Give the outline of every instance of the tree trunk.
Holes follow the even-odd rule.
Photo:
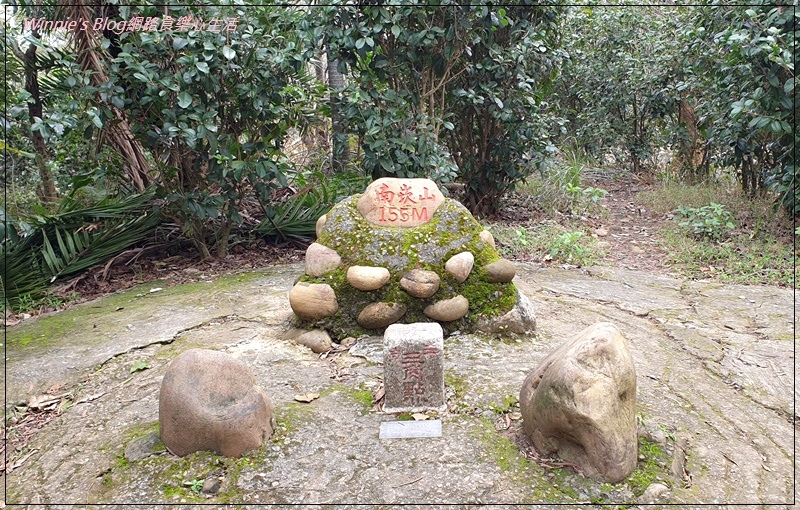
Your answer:
[[[688,102],[686,98],[682,96],[679,103],[678,120],[679,126],[683,126],[686,131],[686,138],[680,140],[678,147],[680,163],[681,180],[689,184],[696,184],[705,179],[706,175],[700,175],[703,171],[704,155],[704,149],[698,145],[700,136],[697,126],[698,119],[695,110]]]
[[[228,254],[228,245],[229,247],[228,239],[230,235],[232,228],[232,223],[231,219],[226,216],[222,218],[223,224],[219,232],[219,237],[216,248],[217,250],[217,258],[224,259]]]
[[[323,152],[327,154],[330,147],[329,140],[329,130],[326,122],[315,123],[308,127],[308,129],[302,140],[306,148],[307,154],[315,154]],[[327,59],[324,51],[321,51],[316,54],[317,58],[312,61],[313,69],[317,80],[322,84],[327,83],[326,70]]]
[[[634,175],[641,177],[642,171],[642,166],[641,161],[634,149],[631,149],[630,152]]]
[[[495,190],[485,193],[466,187],[465,200],[468,209],[475,217],[484,218],[496,212],[496,206],[500,197],[498,196],[499,194]]]
[[[36,118],[42,119],[43,113],[43,108],[39,88],[36,54],[37,46],[32,43],[25,52],[23,60],[25,71],[25,89],[31,96],[28,102],[29,120],[32,126]],[[41,199],[46,202],[55,202],[58,198],[53,175],[47,164],[49,155],[42,133],[31,129],[31,137],[36,153],[35,161],[42,182],[39,191]],[[33,37],[39,39],[39,32],[33,31]]]
[[[742,190],[747,196],[752,196],[753,192],[753,188],[751,184],[752,177],[753,171],[753,167],[752,156],[748,154],[744,154],[742,159],[741,166],[741,178]]]
[[[350,160],[350,156],[349,137],[346,130],[346,121],[341,112],[341,92],[345,85],[343,74],[339,72],[338,66],[339,60],[333,55],[328,53],[328,79],[330,91],[330,104],[332,127],[332,167],[335,172],[340,172],[345,170]]]
[[[141,144],[135,140],[125,113],[112,105],[107,106],[114,112],[115,119],[107,121],[106,130],[107,140],[116,149],[126,162],[127,173],[134,187],[139,191],[143,191],[150,183],[150,165]],[[91,29],[85,30],[76,30],[72,32],[74,45],[83,70],[91,72],[91,81],[93,86],[98,86],[108,81],[105,69],[104,55],[97,33]],[[70,4],[65,13],[72,19],[94,19],[94,11],[90,5],[84,4],[79,0]]]

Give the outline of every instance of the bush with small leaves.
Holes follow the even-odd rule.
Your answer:
[[[734,218],[730,211],[726,210],[723,205],[712,202],[709,205],[697,208],[681,206],[676,211],[678,219],[684,219],[678,224],[683,228],[689,231],[691,235],[701,238],[706,237],[717,240],[722,238],[732,229],[736,227],[736,223]]]

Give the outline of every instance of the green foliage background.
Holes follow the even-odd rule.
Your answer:
[[[713,2],[695,6],[576,6],[503,1],[493,5],[465,5],[447,0],[431,5],[422,2],[376,5],[339,2],[303,7],[249,5],[169,6],[171,17],[236,18],[235,30],[215,32],[208,30],[102,32],[91,45],[66,31],[31,30],[23,21],[30,17],[104,16],[119,20],[164,15],[164,6],[108,0],[97,4],[42,5],[23,1],[9,8],[2,28],[5,72],[2,149],[4,202],[3,259],[10,269],[2,283],[8,304],[97,263],[106,262],[137,243],[152,242],[157,225],[177,224],[203,258],[227,255],[230,240],[258,236],[285,240],[312,236],[316,219],[337,200],[378,176],[423,177],[464,184],[464,203],[477,216],[497,212],[502,197],[534,173],[544,176],[569,155],[634,173],[688,183],[711,182],[731,174],[749,197],[771,195],[790,216],[800,213],[800,186],[794,153],[797,140],[794,66],[798,16],[795,8],[757,0],[744,7]],[[287,143],[291,137],[326,136],[332,123],[356,150],[345,173],[333,174],[327,145],[317,144],[317,164],[288,157]],[[129,156],[110,145],[123,123],[141,150],[151,188],[144,190],[133,179]],[[322,70],[328,61],[344,74],[345,87],[329,91]],[[57,190],[59,202],[45,202],[47,189]],[[279,192],[289,189],[294,196],[286,201]]]

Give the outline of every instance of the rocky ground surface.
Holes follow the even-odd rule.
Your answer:
[[[519,262],[516,284],[531,299],[537,311],[538,331],[534,337],[505,339],[459,333],[445,339],[445,376],[449,411],[433,417],[442,420],[442,438],[378,439],[380,422],[399,418],[379,412],[381,384],[381,338],[364,338],[320,356],[281,337],[292,319],[286,294],[303,269],[296,264],[225,277],[194,275],[196,281],[161,289],[158,281],[6,328],[7,462],[3,476],[7,488],[5,504],[178,503],[224,503],[533,504],[578,503],[645,504],[789,504],[793,499],[795,341],[793,295],[790,289],[687,281],[630,270],[606,268],[560,269]],[[517,400],[522,381],[546,354],[583,328],[601,320],[615,323],[629,341],[637,372],[637,414],[641,423],[638,468],[622,483],[601,485],[555,459],[541,459],[521,435]],[[159,385],[168,361],[191,347],[218,349],[246,361],[276,406],[277,432],[259,449],[235,460],[200,452],[180,459],[166,453],[157,439]]]

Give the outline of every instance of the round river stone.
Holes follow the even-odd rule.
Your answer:
[[[407,309],[406,305],[399,303],[389,303],[380,302],[367,305],[360,313],[357,319],[357,323],[362,327],[366,329],[378,329],[386,327],[396,322],[405,314]]]
[[[318,237],[319,237],[325,224],[327,220],[327,215],[323,215],[317,220],[315,230],[317,238]]]
[[[305,271],[307,275],[319,277],[338,268],[342,259],[336,251],[321,244],[317,243],[312,243],[308,248],[306,252],[305,265]]]
[[[354,287],[363,291],[370,291],[378,289],[385,285],[390,280],[390,273],[388,269],[382,267],[366,266],[351,266],[347,272],[347,281]]]
[[[506,259],[500,259],[488,265],[487,264],[486,269],[489,281],[493,283],[505,283],[510,282],[513,280],[516,271],[513,263]]]
[[[332,347],[332,341],[330,336],[325,330],[313,330],[300,334],[295,340],[296,343],[310,348],[315,353],[321,353],[329,351]]]
[[[315,284],[304,282],[299,282],[290,290],[289,295],[290,305],[296,315],[304,320],[312,320],[321,319],[334,314],[338,311],[338,302],[334,291],[330,285],[326,284]]]
[[[466,297],[459,295],[450,299],[437,302],[428,306],[424,310],[424,314],[430,318],[437,321],[446,322],[456,320],[465,316],[469,309],[469,303]]]
[[[460,283],[464,282],[468,277],[472,270],[474,263],[474,255],[469,252],[462,252],[450,258],[445,264],[445,270],[449,273]]]
[[[496,248],[496,245],[495,240],[492,234],[488,230],[484,230],[479,233],[479,238],[484,242],[490,245],[491,245],[492,248]]]
[[[413,297],[424,299],[431,297],[438,291],[440,284],[440,278],[438,274],[432,271],[418,269],[414,269],[404,275],[399,282],[401,288]]]

